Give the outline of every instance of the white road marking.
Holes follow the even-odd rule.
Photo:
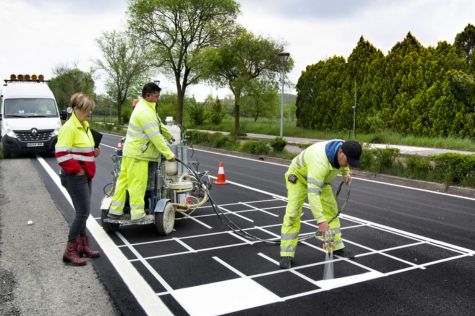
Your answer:
[[[256,242],[253,242],[236,234],[236,233],[229,231],[228,234],[240,240],[241,240],[250,245],[254,244]]]
[[[181,240],[181,239],[174,237],[172,239],[187,249],[191,252],[192,252],[196,253],[197,251]]]
[[[254,221],[253,220],[239,214],[235,212],[233,212],[225,208],[218,205],[217,207],[223,210],[227,213],[231,215],[233,215],[241,218],[249,222],[254,223]]]
[[[175,293],[178,302],[188,311],[190,315],[221,315],[278,302],[282,300],[278,296],[253,280],[252,279],[240,277],[240,278],[205,284],[176,290]]]
[[[140,305],[148,315],[173,315],[169,309],[155,293],[148,283],[147,283],[107,234],[91,215],[90,215],[87,221],[87,227],[90,232],[120,276],[132,294]],[[65,188],[61,185],[59,177],[51,167],[46,162],[43,158],[38,156],[37,159],[73,208],[73,205],[70,197]]]
[[[462,196],[441,192],[407,186],[395,184],[374,180],[367,179],[358,177],[351,177],[354,179],[362,181],[380,184],[407,189],[424,192],[447,196],[463,199],[475,201],[475,198],[468,197]],[[288,167],[288,165],[271,162],[263,161],[245,157],[241,157],[229,154],[208,151],[200,149],[196,149],[194,150],[223,156],[225,156],[245,160],[247,160],[255,162],[268,164],[280,166],[284,167]]]
[[[355,227],[362,225],[386,231],[393,234],[420,241],[421,242],[380,250],[378,251],[347,240],[345,242],[351,243],[370,251],[370,254],[378,253],[412,266],[384,274],[355,262],[342,258],[333,259],[334,262],[342,261],[346,261],[357,265],[361,268],[369,270],[371,272],[330,280],[315,281],[296,271],[303,268],[324,264],[324,261],[294,268],[290,270],[303,279],[319,286],[321,289],[298,294],[286,297],[284,299],[290,299],[324,291],[343,286],[394,274],[417,269],[425,269],[425,266],[475,255],[475,251],[418,235],[410,233],[390,227],[343,214],[341,218],[358,223]],[[386,251],[412,246],[420,243],[427,243],[442,248],[462,253],[461,255],[443,259],[419,265],[394,257],[383,252]],[[146,261],[147,259],[174,255],[178,254],[172,254],[145,258],[141,257],[139,253],[124,239],[127,247],[136,254],[139,259],[129,260],[131,261],[142,261],[160,283],[165,282]],[[267,195],[285,202],[286,198],[266,191],[229,181],[232,184],[249,190]],[[228,266],[242,278],[251,278],[259,276],[270,275],[278,273],[282,273],[282,271],[274,271],[248,277],[231,266]],[[170,287],[164,285],[168,292],[164,292],[174,296],[180,304],[189,301],[190,297],[182,297],[183,300],[178,300],[179,295]],[[198,250],[193,250],[193,252],[199,252],[245,245],[248,241],[244,243],[215,247]],[[231,286],[235,282],[231,280],[231,282],[227,281],[214,283],[195,287],[201,290],[221,283],[226,286]],[[449,196],[460,197],[454,195],[426,190],[397,185],[393,185],[399,187]],[[279,236],[261,227],[246,228],[246,230],[255,229],[259,229],[279,239]],[[364,179],[360,180],[388,185],[392,185],[384,182]],[[321,248],[307,242],[302,243],[308,246],[323,251]],[[226,155],[231,157],[255,161],[254,159]],[[178,290],[182,294],[191,289],[192,288]],[[267,258],[274,262],[276,261],[262,254],[258,254],[262,257]],[[180,242],[180,238],[173,238],[176,242]],[[233,235],[232,231],[222,232]],[[269,225],[265,227],[281,226],[279,225]],[[94,221],[97,227],[102,230],[98,224]],[[232,214],[236,214],[226,209],[226,211]],[[255,208],[247,204],[243,202],[242,204]],[[200,311],[207,314],[209,310],[204,311]],[[162,293],[158,293],[158,296],[165,295]],[[196,294],[195,289],[190,292]],[[196,237],[201,237],[204,235],[198,235]],[[369,255],[366,253],[360,256]],[[474,201],[475,199],[467,198]],[[304,206],[308,207],[308,203]],[[277,165],[281,164],[270,163]],[[232,205],[231,203],[226,205]]]
[[[186,213],[182,213],[184,216],[185,217],[196,222],[205,227],[209,229],[213,229],[213,227],[212,227],[190,215]],[[176,220],[181,220],[184,218],[179,218]]]
[[[374,180],[366,179],[358,177],[352,177],[355,179],[362,181],[374,183],[402,188],[407,189],[430,193],[464,199],[475,201],[475,198],[468,197],[451,194],[442,192],[434,191],[407,186],[395,184]],[[193,149],[196,151],[202,152],[229,157],[245,160],[261,163],[279,166],[288,167],[288,165],[277,163],[266,161],[257,160],[252,158],[242,157],[230,154],[215,152],[210,151],[202,149]],[[123,137],[111,134],[106,134],[112,136]],[[116,148],[108,145],[104,145],[108,147]]]
[[[241,202],[239,203],[248,207],[250,207],[255,210],[259,211],[272,216],[275,217],[279,217],[278,215],[270,212],[265,211],[264,209],[258,208],[249,204],[245,202]],[[281,208],[279,207],[273,207],[276,208]]]

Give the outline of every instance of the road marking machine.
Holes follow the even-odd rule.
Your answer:
[[[128,193],[124,209],[124,215],[119,218],[112,218],[108,216],[109,209],[111,205],[116,182],[120,172],[122,157],[122,148],[125,138],[120,141],[115,154],[111,157],[113,163],[113,181],[104,188],[105,195],[101,203],[101,221],[103,229],[107,232],[112,233],[121,227],[130,226],[154,224],[160,235],[168,235],[174,230],[175,216],[188,215],[208,201],[211,184],[207,171],[199,171],[199,162],[188,163],[188,148],[186,140],[182,141],[181,134],[174,135],[175,141],[168,146],[174,152],[176,160],[172,162],[164,160],[160,162],[149,162],[147,189],[144,197],[146,217],[138,221],[130,220],[130,210]]]

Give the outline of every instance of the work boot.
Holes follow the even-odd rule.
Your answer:
[[[123,211],[119,211],[112,209],[111,208],[108,212],[107,216],[110,218],[116,219],[120,219],[124,214]]]
[[[285,257],[281,257],[280,260],[279,264],[281,269],[290,269],[292,265],[293,261],[293,258],[289,256],[283,256]]]
[[[96,258],[100,256],[100,255],[99,251],[93,250],[90,247],[90,241],[89,236],[85,235],[79,237],[78,246],[78,255],[82,257],[83,255],[90,258]]]
[[[131,220],[134,221],[140,221],[144,219],[145,219],[146,215],[145,211],[140,213],[136,214],[131,213]]]
[[[344,248],[341,249],[333,251],[333,254],[342,257],[347,258],[353,260],[355,259],[355,256],[353,252]]]
[[[81,258],[78,253],[78,244],[76,241],[75,243],[67,242],[67,245],[65,251],[63,255],[63,262],[68,263],[75,266],[83,266],[87,264],[86,260]]]

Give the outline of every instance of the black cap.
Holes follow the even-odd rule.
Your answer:
[[[347,157],[348,163],[351,167],[356,167],[356,168],[360,167],[360,161],[359,161],[362,151],[361,145],[358,142],[351,140],[347,141],[346,141],[342,144],[341,148],[346,157]]]

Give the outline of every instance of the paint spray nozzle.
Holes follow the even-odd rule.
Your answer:
[[[334,236],[330,230],[323,235],[323,249],[327,251],[328,253],[332,253],[335,245],[334,244]]]

